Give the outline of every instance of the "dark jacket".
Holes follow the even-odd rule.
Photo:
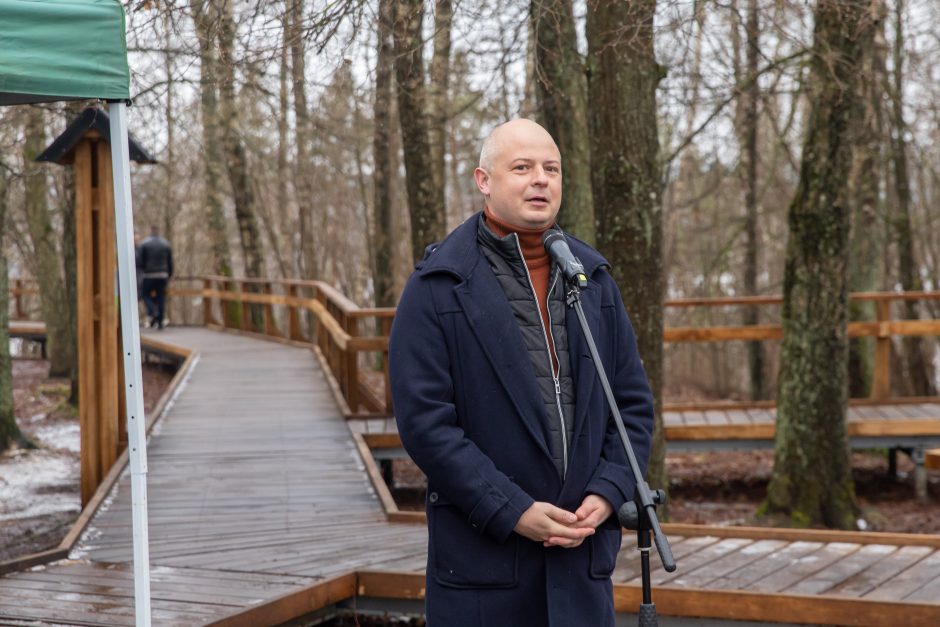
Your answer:
[[[142,273],[145,278],[170,278],[173,274],[173,259],[170,244],[164,239],[158,236],[151,236],[141,243],[139,249],[139,259],[138,264]]]
[[[560,268],[553,264],[548,277],[547,303],[536,304],[536,296],[530,275],[519,244],[518,234],[512,233],[500,239],[480,219],[478,230],[478,243],[510,305],[531,362],[545,410],[549,436],[549,448],[559,476],[564,478],[570,449],[569,443],[573,440],[574,388],[571,372],[567,338],[564,282],[560,276]],[[555,373],[549,350],[549,332],[559,368]],[[547,305],[550,329],[546,329],[540,310]]]
[[[577,401],[567,477],[563,483],[555,469],[549,448],[545,410],[521,334],[505,296],[477,244],[478,213],[443,241],[410,277],[399,304],[389,343],[390,379],[397,421],[404,447],[429,479],[427,506],[429,535],[426,596],[429,627],[552,625],[557,627],[613,625],[611,576],[622,536],[613,517],[577,549],[546,548],[512,532],[522,513],[537,499],[574,511],[589,492],[601,495],[616,508],[632,497],[635,482],[622,449],[576,317],[568,314],[566,324]],[[589,246],[569,237],[571,248],[584,264],[590,279],[581,299],[640,464],[645,468],[651,439],[653,403],[634,335],[615,284],[605,268],[606,261]]]

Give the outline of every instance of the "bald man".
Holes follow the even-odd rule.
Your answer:
[[[562,158],[552,137],[537,123],[519,118],[496,128],[485,140],[474,176],[485,207],[429,250],[408,281],[397,310],[389,345],[390,379],[397,423],[404,447],[427,476],[428,546],[426,612],[430,627],[580,627],[614,625],[611,577],[622,535],[613,512],[632,497],[635,484],[575,314],[566,308],[564,279],[541,245],[544,232],[554,226],[562,202]],[[653,421],[653,402],[632,329],[606,261],[592,248],[566,233],[570,248],[583,264],[590,281],[580,296],[624,422],[643,469],[648,458]]]

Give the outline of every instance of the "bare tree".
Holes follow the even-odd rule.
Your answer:
[[[574,18],[571,0],[533,0],[530,4],[530,16],[534,38],[535,58],[534,74],[541,118],[546,128],[557,142],[563,159],[564,194],[560,222],[580,238],[593,244],[595,240],[595,227],[593,193],[591,186],[591,169],[590,138],[588,130],[587,85],[584,60],[578,51]]]
[[[893,167],[895,207],[891,220],[897,247],[898,275],[904,291],[914,291],[923,289],[914,248],[911,212],[912,202],[908,161],[909,143],[907,137],[909,130],[904,117],[904,44],[905,0],[896,0],[894,20],[894,44],[892,50],[893,70],[891,82],[885,85],[889,96],[890,144],[890,160]],[[917,396],[930,396],[936,393],[930,356],[923,337],[910,336],[903,339],[905,375],[902,380],[906,382],[908,393]],[[917,320],[920,316],[920,302],[908,299],[904,304],[906,318]]]
[[[219,61],[216,40],[218,16],[212,3],[208,0],[192,0],[190,4],[199,44],[200,76],[200,101],[204,182],[204,205],[206,209],[209,236],[212,253],[212,269],[215,274],[232,277],[233,272],[223,203],[222,182],[223,157],[221,147],[217,78]]]
[[[596,215],[598,248],[612,264],[612,274],[617,283],[636,332],[640,354],[655,397],[656,419],[652,450],[647,473],[652,485],[665,488],[665,447],[662,424],[663,309],[665,283],[662,256],[663,232],[661,189],[662,182],[657,119],[656,90],[664,71],[655,59],[653,26],[656,0],[632,0],[621,2],[592,0],[588,2],[587,33],[591,72],[589,83],[594,206]]]
[[[819,0],[815,10],[814,48],[811,63],[810,100],[799,185],[789,211],[789,230],[784,288],[783,331],[776,425],[774,470],[763,511],[783,514],[796,526],[819,524],[839,528],[854,528],[857,513],[851,469],[846,422],[847,394],[847,264],[850,200],[848,183],[852,154],[849,134],[861,112],[856,89],[863,49],[872,44],[873,22],[868,0]]]
[[[19,429],[15,418],[13,398],[12,364],[9,333],[9,295],[7,254],[1,254],[0,259],[0,452],[5,451],[13,441],[22,447],[33,446]],[[5,172],[0,178],[0,246],[4,246],[5,240],[7,209],[7,176]]]
[[[860,74],[870,79],[857,82],[863,113],[854,132],[853,161],[849,182],[852,202],[848,273],[848,288],[850,292],[876,291],[881,282],[880,265],[872,262],[873,256],[880,259],[884,246],[884,206],[880,198],[883,169],[878,167],[884,158],[882,143],[884,124],[883,118],[884,30],[885,4],[883,0],[873,0],[871,7],[876,20],[871,46],[863,48]],[[871,338],[851,338],[849,346],[848,379],[850,397],[868,397],[872,377]],[[849,320],[872,319],[874,314],[871,302],[849,301]]]
[[[220,88],[220,123],[226,164],[234,202],[235,215],[244,261],[246,275],[250,277],[261,277],[264,269],[263,248],[258,225],[255,193],[245,147],[240,135],[238,101],[236,94],[235,56],[236,30],[233,11],[233,0],[217,0],[219,4],[219,19],[218,37]],[[252,307],[259,317],[261,312],[260,307]]]
[[[45,147],[45,121],[42,108],[31,106],[26,109],[25,140],[23,147],[23,163],[25,175],[25,201],[24,206],[28,233],[33,253],[32,269],[39,285],[41,309],[47,331],[50,368],[49,373],[50,377],[70,377],[76,368],[74,347],[76,338],[65,304],[66,295],[64,282],[61,247],[58,243],[60,235],[53,223],[48,197],[48,174],[44,166],[36,163],[35,159]]]
[[[391,102],[393,95],[393,56],[392,25],[395,0],[379,0],[377,39],[377,56],[375,72],[375,87],[373,113],[373,177],[374,195],[373,208],[374,214],[372,227],[374,304],[378,307],[391,306],[395,301],[392,278],[392,175],[390,145],[390,131],[392,127]]]
[[[396,0],[393,31],[397,82],[397,93],[411,225],[412,256],[416,259],[422,258],[427,246],[443,238],[445,225],[445,205],[443,189],[435,179],[429,130],[427,102],[423,56],[422,22],[424,13],[422,0]]]

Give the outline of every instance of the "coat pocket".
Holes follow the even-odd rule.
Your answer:
[[[514,533],[505,543],[501,544],[474,529],[464,513],[438,493],[431,492],[428,501],[428,520],[431,544],[431,564],[436,581],[442,585],[457,588],[511,588],[518,584],[518,546],[517,537]]]
[[[601,579],[609,578],[613,573],[621,544],[622,537],[621,528],[607,529],[603,525],[596,530],[594,535],[588,538],[590,545],[590,566],[589,573],[592,578]]]

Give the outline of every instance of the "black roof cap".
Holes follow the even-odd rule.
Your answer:
[[[89,130],[96,130],[106,141],[110,142],[110,128],[109,117],[106,112],[100,109],[90,107],[85,109],[47,149],[36,158],[36,162],[47,162],[64,163],[66,157]],[[133,137],[128,135],[130,160],[146,164],[154,164],[158,162],[139,145]]]

